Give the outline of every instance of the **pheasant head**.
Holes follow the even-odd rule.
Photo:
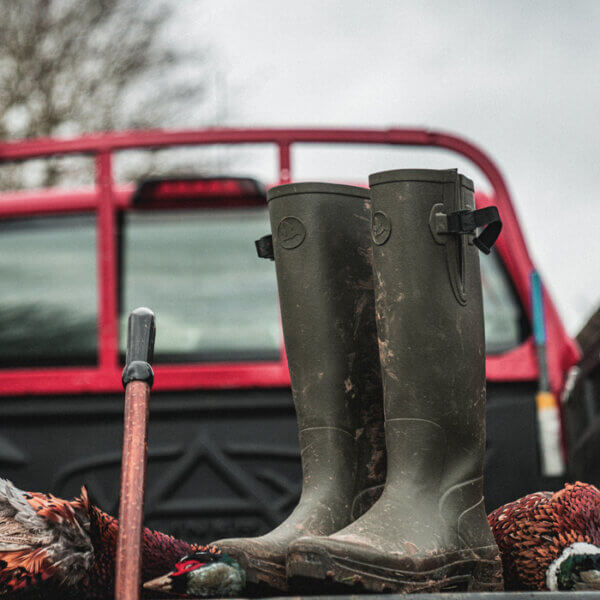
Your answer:
[[[162,576],[145,583],[144,589],[193,597],[229,597],[239,595],[245,585],[245,573],[237,562],[224,553],[212,546],[208,546],[182,558],[176,562],[172,571]]]

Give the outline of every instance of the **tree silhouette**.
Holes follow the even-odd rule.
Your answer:
[[[190,52],[167,44],[161,35],[171,16],[171,8],[163,3],[140,0],[0,0],[0,139],[72,135],[93,131],[156,127],[190,123],[190,109],[195,111],[207,101],[207,90],[210,86],[210,53],[206,47]],[[64,159],[48,159],[37,165],[35,185],[51,186],[82,172],[91,173],[90,165],[82,166],[82,158],[71,157]],[[0,189],[17,188],[26,186],[26,165],[5,165],[0,176]],[[137,174],[153,171],[152,156],[136,166]]]

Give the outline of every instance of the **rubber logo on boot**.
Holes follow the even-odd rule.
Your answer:
[[[371,228],[372,234],[372,238],[375,244],[380,245],[384,244],[388,239],[391,233],[391,222],[389,218],[385,213],[378,211],[373,214]]]
[[[306,230],[304,224],[297,217],[284,217],[279,223],[277,231],[277,237],[280,246],[286,249],[292,249],[298,247],[304,240],[306,236]]]

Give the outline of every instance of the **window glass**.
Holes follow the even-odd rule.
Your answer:
[[[280,336],[274,263],[256,258],[253,241],[270,231],[266,209],[129,212],[123,217],[122,264],[125,285],[122,291],[121,348],[124,353],[126,320],[130,309],[146,304],[157,313],[158,327],[156,358],[163,361],[276,360],[280,352]],[[97,360],[97,299],[95,221],[94,215],[63,215],[0,221],[0,367],[92,364]],[[497,255],[481,256],[487,353],[497,354],[518,346],[528,333],[522,308]]]
[[[97,345],[97,300],[95,222],[94,215],[56,216],[0,221],[0,365],[4,367],[91,364],[96,361]]]
[[[511,283],[496,252],[492,251],[489,255],[480,254],[483,292],[483,300],[486,342],[486,353],[491,354],[498,354],[518,346],[527,336],[525,316]]]
[[[123,276],[121,327],[121,352],[125,351],[126,324],[128,313],[137,306],[147,306],[155,312],[157,320],[155,361],[214,361],[275,360],[280,356],[281,335],[279,325],[275,269],[273,262],[257,258],[253,242],[270,231],[266,207],[216,210],[131,211],[123,215],[121,248]]]

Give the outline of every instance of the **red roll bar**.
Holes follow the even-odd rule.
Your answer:
[[[117,321],[117,261],[115,240],[117,211],[127,205],[128,198],[122,187],[115,186],[112,171],[112,154],[120,150],[218,144],[275,144],[279,149],[279,183],[289,182],[292,177],[290,146],[301,143],[370,144],[439,147],[455,152],[469,159],[485,174],[493,189],[493,198],[478,194],[477,201],[481,206],[492,202],[498,206],[504,225],[497,247],[525,309],[529,313],[529,275],[533,266],[520,230],[506,183],[500,171],[489,156],[474,144],[452,134],[421,129],[231,129],[210,129],[166,131],[162,130],[91,134],[74,139],[41,139],[0,143],[0,162],[19,161],[51,155],[82,154],[95,156],[96,188],[91,196],[83,192],[60,192],[61,201],[45,203],[41,192],[30,194],[11,193],[5,202],[0,194],[0,218],[64,211],[80,206],[94,206],[97,212],[98,276],[100,295],[98,353],[98,368],[28,369],[3,370],[0,374],[0,394],[53,393],[70,392],[117,391],[119,360]],[[290,384],[283,355],[281,361],[262,364],[158,365],[156,389],[187,389],[191,387],[284,386]],[[566,333],[550,299],[545,296],[548,337],[548,359],[552,391],[560,392],[564,373],[579,358],[576,346]],[[533,348],[526,344],[502,356],[489,356],[487,362],[488,380],[534,378],[537,374]]]

